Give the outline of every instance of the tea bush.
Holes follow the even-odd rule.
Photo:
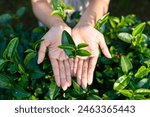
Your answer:
[[[46,33],[47,29],[44,27],[36,27],[33,29],[26,29],[24,24],[22,23],[20,19],[26,11],[26,7],[22,7],[14,14],[4,14],[0,15],[0,99],[25,99],[38,100],[42,99],[46,100],[53,99],[57,100],[62,99],[94,99],[92,100],[101,99],[106,100],[121,99],[125,100],[146,99],[150,99],[150,22],[142,22],[134,15],[122,16],[120,17],[110,16],[107,14],[100,20],[97,23],[95,28],[104,34],[106,41],[112,55],[112,59],[108,59],[101,54],[99,56],[94,75],[94,80],[93,84],[85,89],[83,89],[76,83],[76,79],[72,77],[72,86],[65,91],[60,88],[56,86],[50,62],[47,56],[42,64],[38,65],[37,62],[37,54],[39,46],[42,36]],[[80,16],[78,12],[76,12],[71,16],[72,22],[68,23],[72,28],[76,24]]]

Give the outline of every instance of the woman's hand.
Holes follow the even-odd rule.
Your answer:
[[[67,25],[62,23],[63,24],[58,24],[57,26],[53,26],[43,37],[44,40],[41,43],[40,48],[38,54],[38,64],[39,64],[43,61],[45,57],[46,50],[48,47],[48,52],[49,58],[51,62],[55,79],[57,85],[60,86],[65,90],[71,85],[71,73],[70,69],[71,69],[70,65],[70,61],[62,49],[58,48],[59,45],[61,45],[61,36],[63,31],[65,30],[69,33],[71,34],[71,30]]]
[[[99,32],[94,28],[92,26],[86,25],[77,25],[72,31],[72,36],[76,44],[83,43],[89,44],[87,48],[84,48],[89,51],[92,55],[89,57],[77,57],[74,62],[73,72],[74,76],[77,76],[77,80],[78,84],[85,88],[87,87],[87,83],[89,85],[91,85],[93,80],[93,75],[94,71],[97,61],[99,54],[99,45],[103,53],[107,58],[111,58],[111,56],[109,52],[108,48],[105,42],[103,34]]]

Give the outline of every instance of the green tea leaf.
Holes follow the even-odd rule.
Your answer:
[[[133,93],[145,95],[150,95],[150,89],[141,89],[143,88],[135,90],[135,92]]]
[[[129,59],[125,56],[121,56],[121,63],[122,71],[125,73],[129,73],[127,72],[133,68],[132,64]]]
[[[60,16],[62,15],[60,11],[61,10],[54,10],[51,14],[51,16],[57,15]]]
[[[58,87],[57,86],[55,82],[53,81],[55,80],[51,80],[49,91],[49,95],[51,100],[55,99],[55,97],[59,94],[60,88]]]
[[[116,27],[116,23],[114,22],[112,18],[109,18],[110,26],[111,24],[112,28],[115,28]]]
[[[19,8],[16,12],[16,16],[20,18],[21,17],[25,14],[26,10],[26,7],[23,7]]]
[[[12,87],[12,85],[8,76],[5,75],[0,73],[0,88],[9,89],[13,88]]]
[[[0,24],[7,24],[8,23],[12,20],[12,16],[9,14],[4,14],[0,15]]]
[[[6,62],[4,59],[0,59],[0,70],[1,70]]]
[[[26,74],[25,71],[24,67],[20,64],[18,64],[18,68],[20,73]]]
[[[121,90],[125,88],[128,84],[130,79],[129,78],[127,75],[122,75],[124,76],[119,77],[115,83],[114,84],[113,89],[116,90]]]
[[[35,71],[31,74],[31,78],[34,79],[36,79],[43,78],[45,74],[45,72],[38,70],[36,71]]]
[[[100,97],[97,95],[94,94],[89,96],[88,95],[87,100],[102,100],[101,97]]]
[[[68,32],[64,30],[62,34],[62,45],[70,45],[68,44],[75,46],[75,44],[71,36]]]
[[[133,95],[133,91],[131,90],[119,90],[120,93],[125,96],[131,98]]]
[[[13,56],[14,58],[14,55],[17,49],[19,42],[18,38],[13,38],[8,44],[5,50],[4,49],[3,57],[6,58],[8,57],[10,60]]]
[[[127,43],[131,43],[132,39],[133,38],[131,34],[127,33],[119,33],[118,36],[119,39]]]
[[[146,67],[145,66],[141,66],[138,70],[135,75],[136,78],[143,78],[143,77],[148,75],[148,72]]]
[[[133,36],[137,36],[135,35],[142,33],[145,27],[146,23],[144,22],[142,23],[141,23],[135,27],[135,28],[132,33]]]
[[[17,85],[13,88],[12,92],[13,96],[17,97],[18,98],[23,98],[31,96],[30,95],[30,93],[29,93],[23,89],[23,88],[18,85]]]
[[[90,56],[92,54],[86,50],[80,49],[76,51],[76,54],[79,56]]]
[[[88,44],[84,43],[80,43],[80,45],[79,43],[77,47],[78,49],[83,48],[88,46]]]
[[[27,65],[31,60],[32,59],[36,57],[37,53],[33,52],[29,53],[28,53],[24,60],[24,64]]]
[[[137,83],[138,88],[139,87],[140,88],[144,88],[145,86],[149,87],[149,79],[147,78],[145,78],[141,80]]]
[[[76,92],[80,93],[78,94],[82,93],[82,90],[80,86],[73,80],[73,86]]]
[[[109,15],[111,13],[106,13],[102,18],[101,16],[101,20],[100,18],[96,23],[96,27],[95,25],[96,29],[98,29],[104,24],[108,21]]]
[[[150,48],[146,48],[143,53],[144,56],[150,59]]]
[[[62,49],[75,50],[75,46],[71,45],[59,45],[58,47]]]

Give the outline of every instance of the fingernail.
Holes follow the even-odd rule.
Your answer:
[[[107,53],[107,57],[109,58],[113,58],[112,57],[109,51]]]
[[[40,64],[40,60],[38,59],[37,63]]]
[[[66,91],[67,90],[67,86],[62,87],[63,90]]]
[[[91,85],[93,81],[91,80],[92,81],[88,81],[88,85]]]

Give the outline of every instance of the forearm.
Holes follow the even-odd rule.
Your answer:
[[[90,25],[94,27],[96,23],[108,10],[110,0],[90,0],[90,3],[88,7],[80,19],[78,25],[82,24],[82,25],[86,24],[84,25]]]
[[[32,5],[33,11],[35,15],[38,19],[39,20],[42,22],[49,28],[55,25],[62,24],[64,23],[62,19],[58,16],[51,16],[50,14],[52,13],[53,9],[50,5],[50,0],[30,0],[32,1]]]

